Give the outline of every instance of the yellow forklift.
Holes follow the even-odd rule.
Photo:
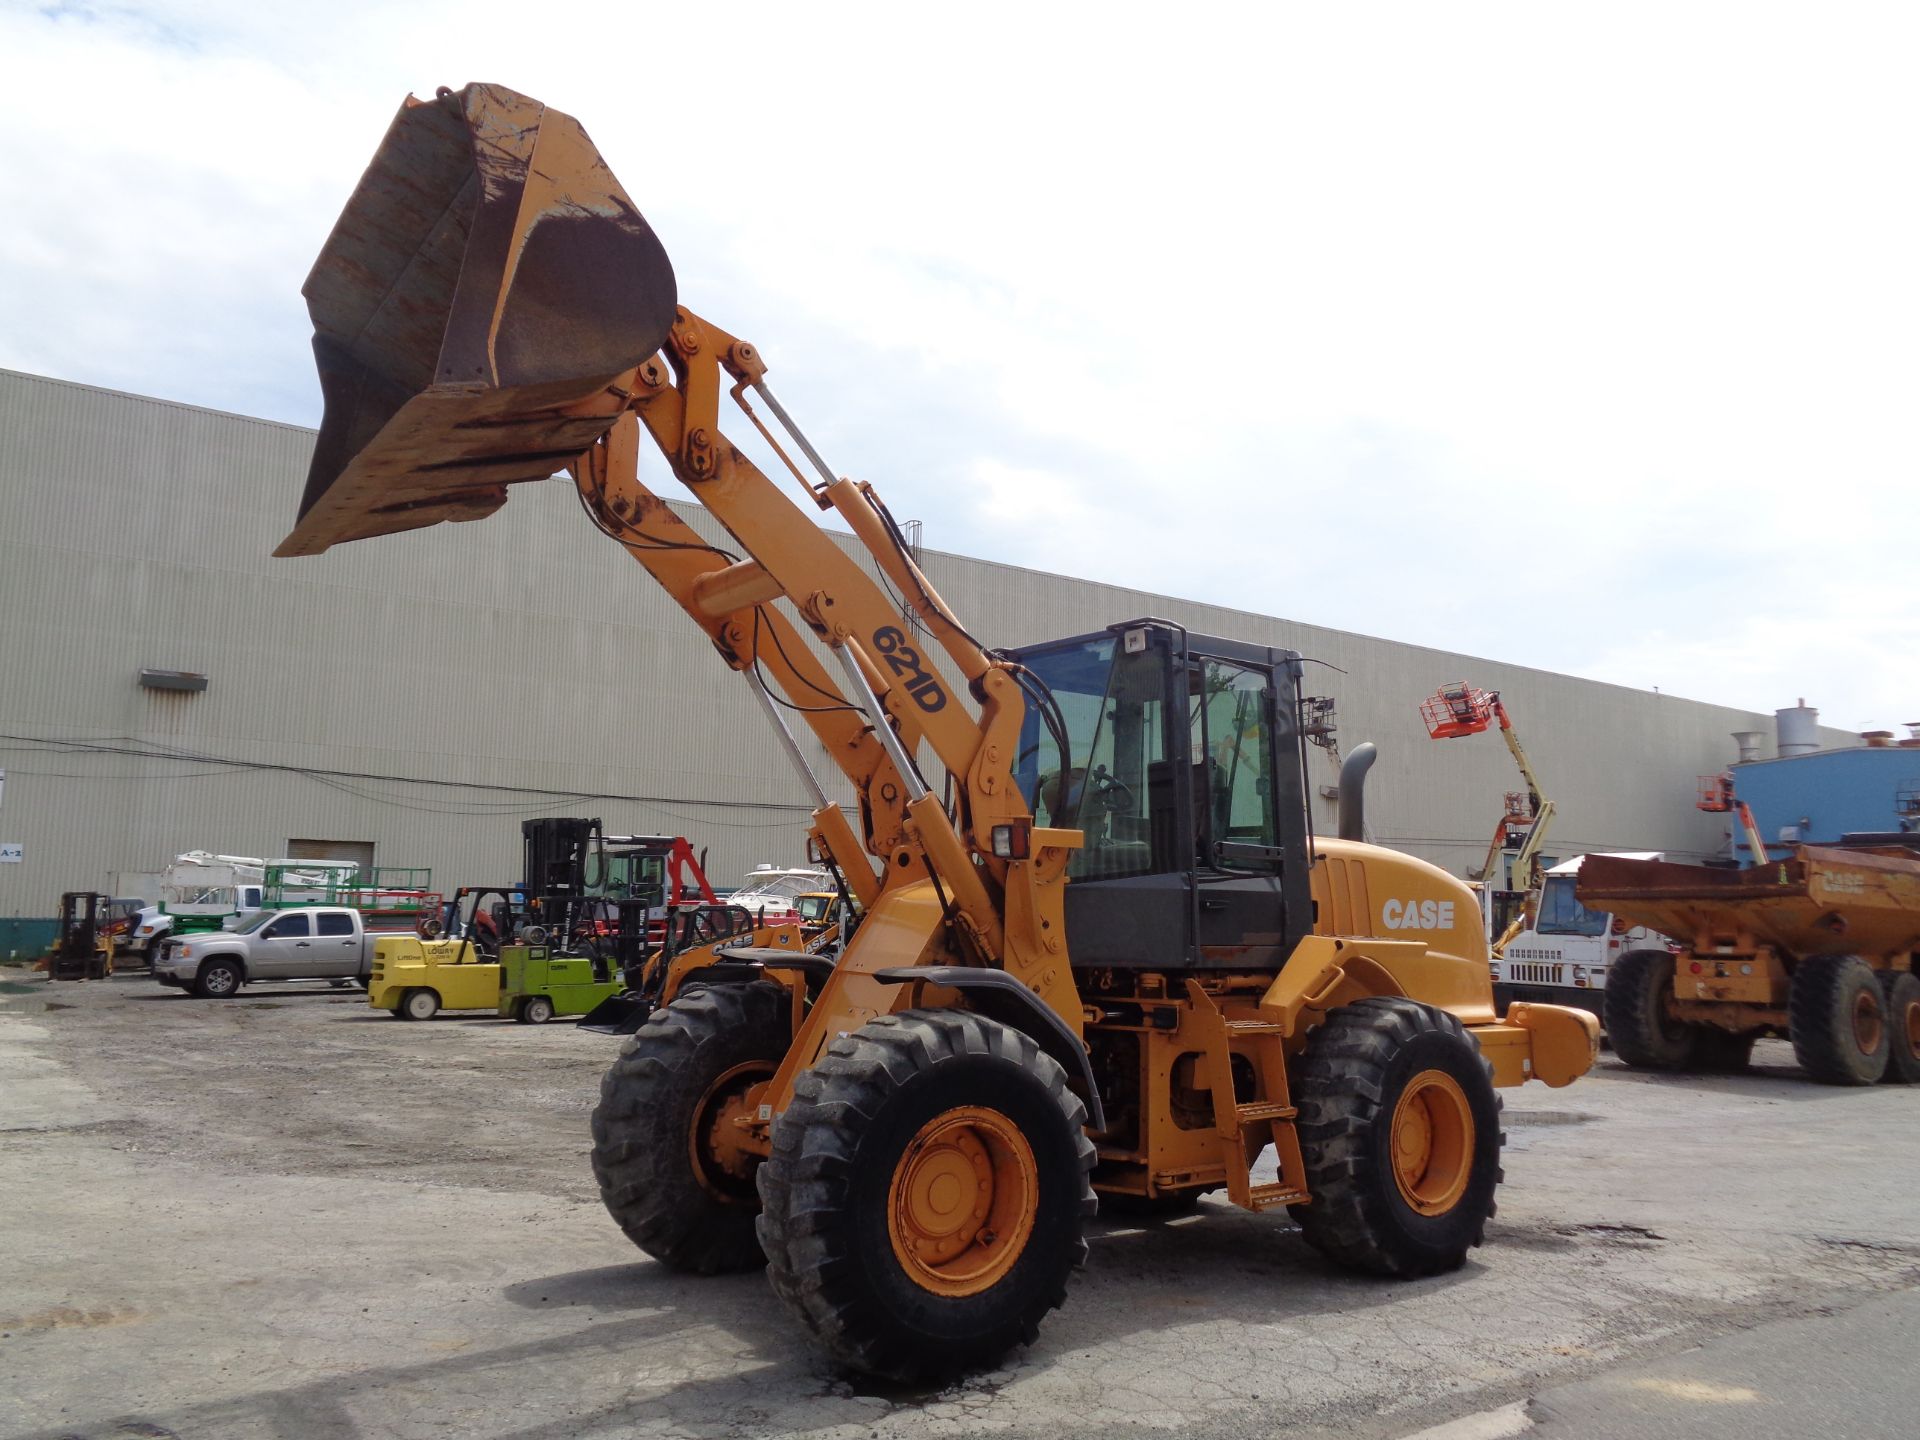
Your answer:
[[[106,978],[113,973],[114,928],[116,921],[125,922],[125,913],[116,915],[114,897],[92,892],[66,892],[61,897],[60,925],[54,949],[49,954],[45,963],[49,981],[80,981]]]

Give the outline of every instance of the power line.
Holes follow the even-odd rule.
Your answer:
[[[0,740],[17,743],[0,746],[0,753],[27,748],[43,753],[118,756],[220,767],[190,774],[152,778],[185,779],[238,771],[291,774],[307,778],[370,802],[432,813],[478,815],[593,800],[640,804],[659,809],[675,806],[704,810],[811,813],[812,806],[796,802],[748,801],[555,789],[374,772],[363,772],[226,757],[121,736],[104,741],[0,733]],[[540,798],[540,803],[501,801],[446,805],[368,793],[344,782],[353,781],[434,787]],[[135,778],[84,776],[61,772],[15,771],[20,774],[42,774],[59,778]],[[773,828],[790,822],[780,821],[761,826],[739,826],[731,828]],[[706,817],[699,824],[727,824]]]

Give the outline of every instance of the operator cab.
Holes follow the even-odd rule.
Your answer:
[[[1300,658],[1295,652],[1193,634],[1170,622],[1142,618],[1090,635],[1010,651],[1052,694],[1050,707],[1030,697],[1014,774],[1039,825],[1083,830],[1085,846],[1071,855],[1065,899],[1068,940],[1076,967],[1277,969],[1312,926],[1308,825],[1299,716]]]

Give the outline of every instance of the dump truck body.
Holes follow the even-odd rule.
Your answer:
[[[1728,1044],[1771,1033],[1792,1038],[1803,1065],[1818,1078],[1854,1083],[1920,1065],[1920,998],[1908,999],[1920,931],[1920,855],[1897,847],[1851,849],[1802,845],[1788,858],[1736,870],[1592,855],[1581,870],[1576,891],[1582,905],[1608,911],[1672,938],[1676,953],[1664,962],[1653,950],[1630,952],[1632,980],[1624,989],[1609,984],[1608,1034],[1624,1058],[1662,1068],[1689,1068],[1701,1043],[1721,1069]],[[1840,1005],[1851,1007],[1845,1016],[1828,1012]]]

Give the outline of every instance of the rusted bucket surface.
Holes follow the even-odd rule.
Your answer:
[[[316,554],[332,544],[449,520],[482,518],[500,507],[508,484],[547,478],[595,442],[623,407],[606,387],[661,348],[673,322],[677,300],[673,272],[663,248],[575,119],[501,86],[473,84],[430,101],[406,100],[324,247],[305,284],[325,409],[296,527],[275,554]]]
[[[1920,858],[1897,853],[1799,845],[1790,859],[1734,870],[1591,854],[1582,863],[1575,891],[1582,904],[1626,918],[1687,944],[1700,934],[1750,933],[1792,956],[1845,953],[1879,956],[1902,952],[1920,940]]]

